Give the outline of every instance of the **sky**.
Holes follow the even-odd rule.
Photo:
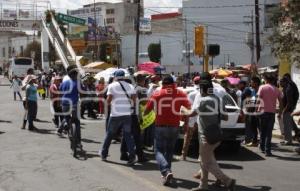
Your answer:
[[[76,9],[77,8],[82,7],[82,5],[95,2],[94,1],[94,0],[51,0],[51,6],[60,10],[72,9]],[[145,7],[181,7],[182,5],[182,0],[144,0]],[[156,8],[155,10],[159,12],[165,12],[172,11],[176,11],[176,9],[164,9]],[[101,2],[118,2],[121,0],[101,0]],[[100,0],[96,0],[96,2],[100,2]]]

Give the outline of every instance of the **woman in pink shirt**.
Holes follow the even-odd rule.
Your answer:
[[[280,104],[281,104],[281,102],[282,94],[278,88],[273,85],[273,81],[276,79],[272,76],[268,74],[264,76],[266,83],[266,84],[261,86],[258,91],[258,99],[259,97],[258,104],[258,114],[260,114],[260,148],[263,153],[267,156],[272,156],[271,149],[271,144],[273,127],[274,127],[277,102],[277,99]]]

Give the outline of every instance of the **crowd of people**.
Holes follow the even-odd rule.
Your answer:
[[[193,176],[200,180],[200,185],[193,190],[204,190],[208,188],[208,173],[213,174],[216,178],[215,185],[224,187],[230,191],[235,190],[236,181],[223,173],[218,165],[213,151],[222,143],[221,121],[229,119],[224,109],[224,104],[215,92],[216,82],[209,73],[195,74],[190,82],[180,81],[180,77],[174,75],[150,76],[139,74],[133,77],[126,77],[124,70],[117,70],[107,84],[103,78],[97,81],[91,76],[80,77],[78,70],[75,66],[69,66],[65,75],[53,72],[49,74],[43,73],[40,78],[36,77],[30,69],[23,82],[14,77],[12,83],[15,101],[17,93],[24,103],[25,113],[22,129],[24,130],[28,121],[28,129],[34,131],[38,130],[32,122],[36,121],[38,92],[40,92],[42,99],[50,97],[54,113],[53,122],[60,137],[66,130],[67,124],[75,123],[77,134],[81,140],[80,119],[85,119],[87,110],[87,117],[94,120],[106,120],[105,126],[106,134],[103,144],[99,151],[99,155],[103,161],[107,161],[109,156],[109,150],[112,140],[121,141],[120,152],[120,159],[129,165],[133,165],[138,162],[148,164],[144,151],[145,146],[153,148],[161,175],[163,185],[169,185],[174,184],[174,175],[172,169],[172,162],[176,143],[178,139],[180,122],[184,122],[185,132],[181,160],[186,160],[191,139],[194,132],[198,132],[200,170]],[[300,132],[293,118],[300,115],[300,111],[295,112],[299,96],[298,88],[288,73],[277,83],[277,79],[271,75],[265,75],[263,80],[258,77],[252,77],[249,83],[241,80],[237,86],[231,86],[228,80],[222,80],[220,84],[224,89],[239,105],[242,111],[241,115],[244,117],[246,130],[245,137],[245,145],[251,147],[258,146],[267,157],[272,156],[271,141],[276,116],[278,112],[278,120],[282,122],[281,128],[284,139],[281,145],[292,145],[294,140],[300,141]],[[186,86],[193,82],[194,89],[187,95],[183,90],[178,88],[179,84]],[[24,99],[20,93],[21,89],[25,91]],[[78,147],[83,148],[80,141]],[[296,131],[293,138],[292,130]],[[39,91],[42,87],[44,91]]]

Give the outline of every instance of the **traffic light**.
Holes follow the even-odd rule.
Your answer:
[[[195,27],[195,55],[203,56],[204,54],[204,36],[205,30],[204,26],[199,26]]]

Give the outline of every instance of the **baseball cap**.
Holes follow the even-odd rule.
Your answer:
[[[118,78],[125,77],[125,72],[122,70],[116,70],[114,73],[114,77]]]

